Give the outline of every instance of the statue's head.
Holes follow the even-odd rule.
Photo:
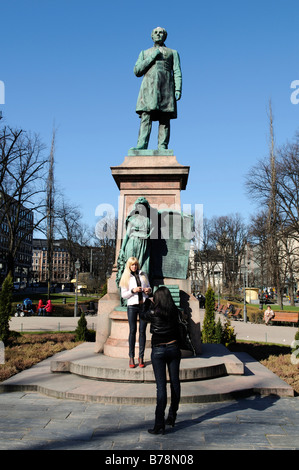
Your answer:
[[[137,214],[140,214],[146,216],[150,209],[149,203],[145,197],[139,197],[135,202],[134,207],[135,205],[135,210],[133,211]]]
[[[156,27],[152,32],[151,34],[152,40],[156,43],[160,45],[164,44],[165,41],[167,37],[167,32],[164,28],[160,27]]]
[[[126,226],[130,218],[133,217],[138,214],[148,217],[150,216],[150,206],[146,198],[141,196],[136,200],[133,207],[130,211],[127,217],[126,222]]]
[[[148,209],[150,208],[150,206],[146,198],[142,196],[138,197],[134,204],[136,210],[137,206],[142,205]]]

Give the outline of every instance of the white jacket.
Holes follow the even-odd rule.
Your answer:
[[[135,279],[134,275],[131,274],[130,276],[128,289],[123,287],[121,289],[121,297],[127,300],[127,305],[137,305],[139,304],[139,300],[138,293],[133,293],[131,292],[133,288],[137,287],[136,279]],[[141,282],[141,287],[144,288],[150,288],[150,285],[146,274],[140,271],[139,273]],[[143,291],[143,303],[145,300],[148,296]]]

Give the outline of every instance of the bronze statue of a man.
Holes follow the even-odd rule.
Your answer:
[[[136,111],[140,116],[141,121],[137,145],[134,149],[147,149],[152,126],[152,121],[159,121],[158,144],[158,149],[167,149],[170,136],[170,119],[177,119],[177,105],[176,101],[181,98],[182,86],[182,77],[180,64],[180,60],[178,52],[165,46],[165,42],[167,35],[165,28],[157,27],[152,32],[152,37],[154,44],[152,48],[142,51],[139,56],[134,68],[134,72],[137,77],[143,76],[136,107]]]

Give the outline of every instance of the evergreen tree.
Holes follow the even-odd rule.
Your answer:
[[[88,334],[87,321],[84,313],[82,313],[78,322],[78,325],[75,331],[76,337],[76,341],[86,341],[88,338]]]
[[[214,342],[218,344],[222,344],[223,330],[220,318],[219,318],[216,325],[215,329]]]
[[[227,347],[232,343],[236,342],[236,334],[234,333],[234,329],[231,325],[229,320],[226,320],[223,326],[219,317],[216,325],[215,318],[215,296],[214,292],[210,286],[206,293],[205,314],[203,323],[202,336],[202,343],[213,343],[222,344]]]
[[[234,331],[234,329],[231,325],[230,321],[228,320],[226,320],[222,328],[222,336],[221,343],[228,347],[232,344],[236,342],[236,335]]]
[[[9,335],[9,322],[11,314],[12,306],[12,302],[13,294],[12,296],[13,288],[13,280],[11,274],[8,274],[3,283],[2,288],[0,295],[0,339],[6,346]]]
[[[213,290],[210,286],[206,293],[205,310],[205,314],[203,323],[202,338],[203,343],[215,343],[215,331],[216,327],[215,320],[215,295]]]

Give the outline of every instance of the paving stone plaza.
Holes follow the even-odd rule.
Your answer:
[[[167,427],[165,435],[150,435],[146,430],[152,426],[153,418],[154,404],[140,405],[96,403],[77,399],[55,398],[36,392],[18,390],[0,393],[0,450],[99,450],[111,453],[121,451],[147,451],[155,456],[160,452],[178,452],[182,455],[193,454],[195,459],[197,450],[299,450],[299,397],[278,397],[274,395],[263,396],[258,394],[221,401],[181,404],[175,428]],[[234,322],[237,337],[249,336],[258,340],[267,333],[271,341],[290,343],[297,328],[259,325],[260,329],[255,329],[255,325]],[[37,329],[50,330],[56,320],[45,317],[38,320]],[[66,318],[65,322],[61,321],[61,329],[68,328],[73,320]],[[21,378],[21,373],[15,376],[16,384]],[[89,323],[94,322],[95,318],[87,317]],[[15,319],[14,329],[19,320]]]
[[[13,392],[1,394],[0,407],[0,450],[91,450],[116,451],[152,451],[154,455],[162,451],[178,451],[183,455],[199,450],[299,450],[299,397],[289,398],[264,397],[256,396],[217,403],[189,404],[181,405],[176,426],[168,429],[164,435],[151,435],[146,431],[153,423],[153,406],[110,405],[52,398],[36,393]]]

